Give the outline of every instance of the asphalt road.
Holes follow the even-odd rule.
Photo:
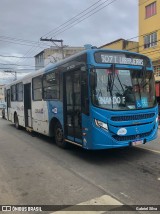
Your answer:
[[[150,145],[145,145],[141,148],[137,147],[112,150],[98,151],[87,151],[74,146],[67,150],[58,148],[51,139],[36,133],[31,134],[23,130],[16,130],[14,126],[10,122],[0,118],[0,204],[40,204],[44,205],[51,204],[65,205],[72,204],[78,204],[104,195],[108,195],[123,204],[132,205],[160,205],[160,129],[159,132],[159,138]]]

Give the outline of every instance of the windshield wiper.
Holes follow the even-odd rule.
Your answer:
[[[109,73],[108,74],[108,80],[107,89],[107,93],[109,90],[111,98],[112,102],[112,109],[113,107],[113,97],[112,92],[114,84],[115,76],[115,64],[112,64],[111,68],[111,72]]]
[[[142,79],[140,83],[140,86],[144,87],[147,83],[146,82],[147,71],[145,65],[142,70]]]
[[[109,91],[111,93],[113,89],[115,76],[115,66],[113,63],[112,65],[111,69],[112,67],[111,72],[108,73],[108,78],[107,91]]]

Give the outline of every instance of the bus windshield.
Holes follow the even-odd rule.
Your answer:
[[[91,96],[93,105],[94,105],[100,108],[116,110],[123,110],[140,109],[153,107],[156,103],[155,90],[154,76],[153,72],[149,71],[145,69],[140,70],[106,69],[95,69],[91,72],[94,77],[94,83],[91,87]]]

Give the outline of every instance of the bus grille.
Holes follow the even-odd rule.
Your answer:
[[[151,114],[144,114],[136,115],[122,116],[112,116],[111,119],[113,121],[124,121],[137,120],[146,119],[154,117],[156,115],[153,113],[149,113]]]
[[[144,138],[148,136],[152,133],[153,129],[152,131],[140,134],[127,136],[122,136],[114,135],[112,136],[115,140],[120,141],[124,141],[137,140],[141,138]]]

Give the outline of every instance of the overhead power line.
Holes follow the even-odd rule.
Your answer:
[[[84,10],[79,13],[65,22],[63,23],[59,26],[55,28],[49,32],[43,35],[42,37],[46,37],[44,36],[48,35],[53,32],[57,30],[69,22],[73,20],[75,20],[75,18],[82,14],[89,9],[96,5],[101,1],[103,0],[100,0],[98,1]]]
[[[29,46],[36,47],[41,46],[39,43],[35,44],[31,44],[27,43],[29,44],[25,43],[16,42],[8,40],[4,40],[0,39],[0,41],[3,41],[4,42],[16,44],[25,46]],[[49,45],[42,45],[43,48],[44,47],[48,46],[49,48]]]
[[[15,70],[18,71],[18,70],[21,71],[25,70],[26,72],[29,71],[33,71],[35,69],[30,69],[29,69],[20,68]],[[5,69],[9,70],[13,70],[13,68],[1,68],[0,66],[0,70],[7,70]],[[21,73],[21,72],[20,71],[20,73]]]
[[[34,51],[39,49],[39,47],[31,47],[23,56],[23,57],[27,56],[30,57],[31,55],[32,53],[33,55]],[[30,59],[23,58],[21,59],[20,59],[17,61],[15,61],[16,64],[19,63],[23,62]]]
[[[91,11],[89,11],[92,7],[96,6],[93,10],[96,9],[97,6],[97,4],[100,4],[98,3],[104,0],[99,0],[99,1],[93,4],[84,10],[79,13],[75,16],[70,19],[59,26],[55,28],[48,33],[43,36],[43,37],[47,35],[49,35],[47,36],[55,34],[55,32],[56,32],[63,29],[64,28],[72,24]],[[102,3],[103,5],[106,1]],[[106,0],[108,1],[110,0]],[[86,11],[87,13],[85,13]],[[99,8],[99,5],[98,6]],[[78,17],[80,18],[77,18]]]
[[[91,16],[103,9],[116,1],[118,0],[113,0],[107,4],[105,5],[103,5],[109,1],[110,0],[107,0],[105,1],[99,5],[88,12],[82,15],[78,18],[74,20],[70,23],[66,25],[60,29],[56,31],[55,30],[52,34],[52,36],[56,37],[54,36],[58,35],[67,30],[78,24]],[[102,6],[104,7],[101,7]],[[98,8],[100,9],[97,9]],[[87,15],[89,16],[86,16]]]
[[[26,42],[26,44],[35,45],[40,45],[40,42],[38,41],[25,40],[25,39],[18,38],[6,36],[1,36],[0,34],[0,41],[6,41],[7,42],[12,41],[13,43],[18,42],[20,42],[24,44],[24,46]]]
[[[20,67],[25,66],[29,66],[34,67],[36,66],[30,65],[24,65],[14,64],[10,64],[0,63],[0,65],[5,65],[18,66],[22,66]]]
[[[25,57],[21,56],[23,57],[18,56],[6,55],[1,55],[0,53],[0,57],[9,58],[35,58],[33,57]]]

